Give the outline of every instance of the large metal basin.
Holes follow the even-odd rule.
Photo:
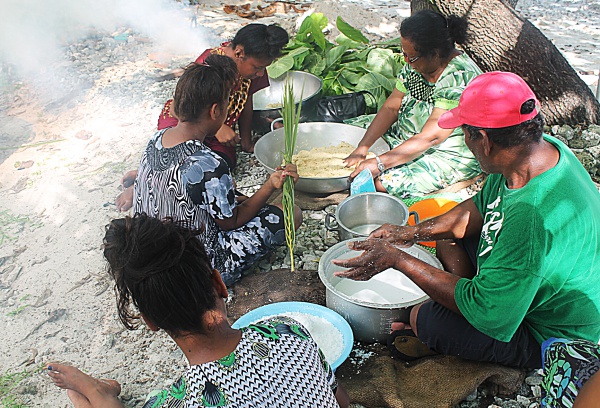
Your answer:
[[[288,71],[286,74],[274,79],[270,78],[270,86],[257,92],[253,96],[253,116],[252,129],[259,134],[266,134],[270,129],[271,123],[276,119],[281,117],[280,111],[284,93],[284,83],[289,80],[292,86],[295,98],[295,104],[299,103],[302,94],[302,105],[300,122],[304,122],[313,120],[316,110],[316,104],[319,98],[323,84],[320,78],[307,72],[299,71]]]
[[[365,239],[359,238],[340,242],[327,250],[321,257],[318,270],[320,278],[326,288],[326,305],[344,317],[349,323],[353,331],[355,340],[372,343],[377,342],[385,342],[390,332],[391,323],[398,321],[409,322],[410,311],[412,306],[425,302],[429,297],[408,278],[399,272],[398,281],[394,282],[399,288],[390,285],[384,289],[388,291],[395,290],[399,292],[393,297],[405,299],[403,301],[392,303],[376,303],[357,299],[340,291],[336,287],[344,278],[335,277],[333,273],[345,269],[331,263],[335,259],[346,259],[358,256],[361,252],[350,250],[347,246],[348,242]],[[415,245],[411,247],[401,249],[421,260],[439,269],[443,269],[439,260],[427,251]],[[352,282],[357,285],[367,285],[368,282]]]
[[[335,146],[342,142],[346,142],[356,147],[366,132],[366,129],[341,123],[319,122],[299,123],[295,149],[295,153],[301,150],[309,150],[316,147]],[[284,129],[280,128],[267,133],[258,140],[254,149],[254,153],[259,162],[271,173],[282,163],[283,154],[285,143]],[[295,186],[295,190],[315,194],[327,194],[347,190],[350,185],[349,177],[310,178],[301,176]],[[378,155],[389,151],[389,147],[383,139],[378,139],[369,150]],[[352,173],[349,168],[348,174]]]

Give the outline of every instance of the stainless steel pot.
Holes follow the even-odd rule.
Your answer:
[[[341,123],[319,122],[299,123],[295,152],[302,150],[309,150],[316,147],[335,146],[342,142],[346,142],[356,147],[366,131],[362,128]],[[285,143],[284,128],[279,128],[272,131],[261,137],[255,145],[254,153],[259,162],[271,173],[282,163],[283,153]],[[350,184],[348,177],[330,177],[318,178],[300,177],[295,186],[295,190],[315,194],[327,194],[347,190]],[[373,144],[370,151],[378,155],[389,151],[389,147],[381,137]]]
[[[405,203],[398,198],[386,193],[376,192],[369,192],[350,196],[345,199],[338,205],[334,214],[328,213],[325,218],[325,225],[328,230],[333,231],[337,230],[340,240],[347,240],[353,238],[366,237],[377,228],[386,223],[397,225],[405,225],[409,217],[409,211]]]
[[[301,122],[313,120],[316,110],[316,106],[323,84],[322,80],[318,77],[307,72],[297,71],[289,71],[285,74],[278,78],[269,78],[270,86],[259,91],[253,95],[253,115],[252,128],[256,133],[263,134],[267,133],[270,129],[271,124],[273,120],[281,117],[280,111],[283,98],[285,81],[289,80],[293,88],[296,105],[300,100],[302,94]]]
[[[344,269],[331,263],[333,259],[346,259],[358,256],[361,252],[351,251],[346,244],[351,241],[362,240],[362,238],[343,241],[329,248],[321,257],[319,264],[319,276],[326,288],[326,305],[344,317],[349,323],[353,331],[356,340],[372,343],[377,342],[385,342],[391,329],[391,323],[398,321],[408,322],[412,305],[413,306],[424,302],[430,298],[419,288],[406,277],[402,275],[407,281],[401,284],[410,289],[410,294],[401,293],[400,295],[406,297],[407,301],[389,304],[375,303],[359,300],[335,289],[343,278],[332,276],[335,272]],[[443,269],[441,263],[432,254],[417,246],[401,249],[438,269]],[[367,284],[362,282],[356,284]]]

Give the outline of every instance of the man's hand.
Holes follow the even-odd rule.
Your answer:
[[[399,247],[409,247],[416,243],[415,234],[416,228],[411,226],[403,226],[388,224],[384,224],[369,235],[369,239],[383,239]]]
[[[334,272],[334,276],[361,281],[368,280],[377,274],[389,268],[393,268],[401,272],[425,292],[432,299],[458,314],[461,314],[454,297],[454,291],[457,283],[462,277],[445,271],[413,256],[383,239],[369,238],[363,241],[353,241],[347,244],[351,250],[364,251],[360,256],[349,259],[337,259],[332,261],[334,265],[350,269]]]
[[[410,255],[395,247],[390,243],[381,239],[369,239],[362,241],[355,241],[348,243],[348,247],[352,250],[359,251],[364,251],[360,256],[349,259],[338,259],[332,261],[335,265],[349,269],[342,271],[335,272],[334,276],[351,279],[359,281],[364,281],[368,280],[377,274],[389,268],[395,267],[397,260]]]
[[[240,141],[240,137],[232,128],[227,125],[223,124],[220,129],[216,132],[215,137],[220,143],[226,146],[230,146],[235,147],[238,142]]]

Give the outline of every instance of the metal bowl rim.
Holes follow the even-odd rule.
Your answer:
[[[317,91],[310,95],[302,98],[302,102],[306,102],[309,99],[314,97],[320,93],[323,87],[323,80],[319,77],[309,72],[293,70],[294,71],[288,71],[280,76],[276,78],[269,77],[269,80],[274,80],[276,81],[283,76],[289,73],[299,73],[303,76],[307,76],[308,77],[317,79],[319,84]],[[253,108],[253,111],[261,112],[265,111],[280,110],[280,108],[268,108]],[[259,92],[264,91],[262,90],[269,88],[267,87],[256,92],[254,95]]]
[[[367,237],[371,234],[366,234],[357,232],[353,230],[344,224],[340,219],[340,213],[339,209],[344,203],[352,201],[357,199],[356,197],[362,198],[366,196],[376,196],[389,198],[401,206],[404,210],[405,217],[402,224],[396,224],[399,225],[406,225],[407,222],[410,215],[409,210],[405,203],[400,199],[388,193],[380,192],[366,192],[348,196],[337,205],[335,213],[335,219],[339,226],[349,233],[363,237]]]
[[[364,128],[343,123],[329,122],[304,122],[297,125],[300,127],[304,127],[313,125],[317,124],[336,125],[340,125],[344,127],[348,127],[349,126],[355,128],[362,129]],[[312,180],[316,181],[323,180],[330,180],[341,181],[345,179],[349,179],[349,176],[331,177],[304,177],[300,176],[299,179],[302,180]],[[271,173],[275,171],[275,169],[265,164],[260,158],[255,155],[256,159],[260,162],[260,164],[264,167]],[[269,134],[279,130],[278,128],[273,131],[271,131],[262,136],[257,140],[256,144],[259,144],[264,139],[266,144],[265,136]],[[256,145],[255,148],[256,151]]]
[[[369,196],[381,197],[385,197],[390,199],[400,205],[404,209],[408,219],[409,211],[408,206],[400,199],[397,197],[388,193],[382,192],[364,192],[357,194],[351,195],[347,197],[338,204],[336,210],[336,220],[339,214],[339,208],[345,203],[350,202],[353,200],[357,200]]]
[[[251,323],[251,319],[264,317],[269,313],[277,315],[287,312],[296,313],[303,313],[318,317],[324,318],[336,328],[342,335],[344,346],[340,355],[336,360],[330,363],[334,372],[348,357],[353,347],[354,339],[354,335],[351,327],[348,321],[336,311],[328,307],[314,303],[297,301],[285,301],[281,302],[270,303],[251,310],[238,318],[231,326],[236,329]]]

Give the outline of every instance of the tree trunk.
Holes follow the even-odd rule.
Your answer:
[[[519,75],[527,82],[538,97],[542,105],[542,112],[547,124],[587,125],[600,122],[600,105],[590,89],[577,74],[555,46],[536,28],[527,20],[522,18],[508,5],[501,0],[411,0],[411,12],[426,8],[439,10],[445,16],[453,14],[465,17],[469,23],[468,31],[470,38],[463,48],[484,72],[500,70],[513,72]]]
[[[429,10],[440,11],[433,4],[433,3],[427,0],[411,0],[411,15],[414,14],[419,11],[424,10]]]

